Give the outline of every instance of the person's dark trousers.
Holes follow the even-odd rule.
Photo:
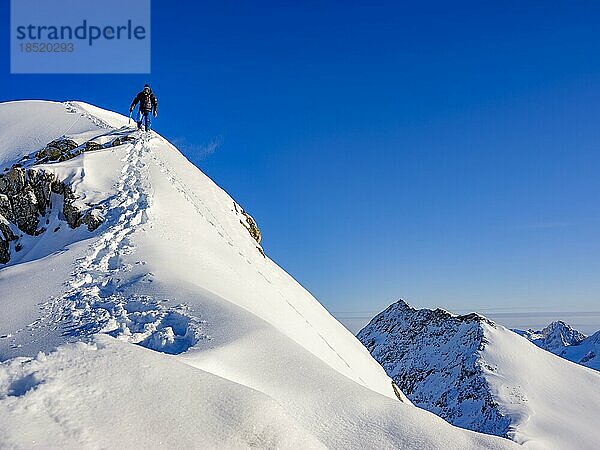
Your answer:
[[[139,111],[137,123],[138,127],[141,130],[143,126],[145,129],[145,131],[149,131],[151,128],[151,112],[147,111]]]

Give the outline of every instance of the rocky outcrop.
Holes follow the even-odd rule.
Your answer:
[[[46,208],[49,203],[49,195],[45,198],[45,190],[51,191],[49,184],[46,186],[48,179],[46,175],[42,175],[37,171],[32,171],[31,176],[28,170],[19,167],[15,167],[7,173],[0,176],[1,213],[9,221],[15,223],[20,230],[30,235],[34,235],[38,227],[40,213],[44,214]]]
[[[56,190],[56,185],[62,186],[62,183],[59,183],[54,174],[43,170],[33,169],[29,169],[26,173],[26,177],[32,188],[37,203],[39,215],[46,215],[47,210],[51,205],[50,199],[53,188],[53,184]]]
[[[52,194],[62,195],[63,203],[62,215],[72,229],[84,225],[91,231],[95,230],[102,222],[102,216],[97,209],[89,209],[88,205],[78,203],[76,196],[68,185],[58,179],[54,173],[44,169],[33,167],[28,169],[16,166],[0,176],[0,263],[7,263],[10,259],[10,242],[19,239],[11,230],[11,224],[20,231],[29,235],[36,236],[44,232],[46,228],[40,227],[40,221],[48,213],[52,206]],[[71,144],[62,148],[71,148]]]
[[[36,153],[36,159],[39,163],[46,162],[64,161],[72,158],[80,154],[82,150],[76,142],[67,138],[62,138],[53,141],[48,144],[42,149]]]
[[[27,156],[0,176],[0,263],[7,263],[10,259],[10,242],[19,240],[18,231],[34,236],[44,233],[45,228],[40,226],[41,219],[52,209],[52,194],[62,196],[62,217],[72,229],[84,225],[91,231],[99,227],[103,221],[103,216],[98,206],[82,204],[69,185],[58,179],[52,171],[34,166],[37,164],[66,161],[84,152],[98,150],[119,145],[135,139],[127,135],[115,139],[104,145],[92,140],[80,144],[66,137],[54,140],[33,155]],[[15,245],[15,251],[19,251],[23,246],[18,241]]]
[[[235,213],[238,217],[241,225],[246,229],[253,240],[256,241],[256,248],[262,256],[266,258],[264,251],[260,244],[262,238],[262,234],[255,221],[249,214],[234,201],[233,204]]]
[[[86,225],[89,231],[93,231],[101,225],[103,218],[98,209],[94,208],[85,210],[78,204],[76,196],[69,187],[63,185],[63,215],[65,220],[72,229],[77,228],[82,225]]]
[[[66,161],[88,151],[93,151],[118,146],[136,139],[130,135],[123,135],[103,144],[92,140],[79,144],[71,138],[64,137],[54,140],[38,151],[25,157],[0,176],[0,264],[10,261],[10,242],[19,240],[19,231],[28,235],[36,236],[47,230],[39,224],[52,207],[52,194],[62,196],[62,217],[72,229],[85,225],[90,232],[102,225],[103,215],[98,206],[81,203],[69,185],[58,179],[53,172],[36,166],[40,164]],[[260,238],[260,232],[252,220],[255,231],[251,231]],[[18,241],[13,248],[18,252],[23,246]]]
[[[10,225],[8,221],[4,216],[0,214],[0,263],[5,264],[10,260],[10,242],[16,239],[16,237],[12,231]]]
[[[84,151],[91,151],[100,150],[104,148],[102,145],[94,141],[87,141],[84,145]]]
[[[134,138],[128,135],[121,137],[117,137],[107,144],[103,145],[93,140],[87,141],[80,145],[73,140],[65,137],[52,141],[35,154],[35,160],[37,164],[55,162],[62,162],[73,158],[84,152],[99,150],[109,147],[114,147],[122,144],[128,141],[134,140]]]
[[[234,209],[237,214],[242,216],[240,222],[248,231],[251,237],[259,244],[261,243],[262,235],[254,219],[236,203],[234,201]]]
[[[256,223],[252,217],[242,210],[241,213],[246,217],[246,223],[241,222],[247,228],[250,235],[256,242],[260,244],[262,237],[262,235]]]
[[[110,147],[115,147],[121,145],[122,145],[127,142],[135,140],[136,139],[129,135],[125,135],[125,136],[118,137],[111,141],[107,146]]]

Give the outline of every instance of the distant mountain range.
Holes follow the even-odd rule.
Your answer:
[[[525,331],[521,330],[515,329],[513,331],[526,338],[539,347],[553,353],[566,359],[596,370],[600,370],[600,330],[589,337],[562,321],[556,321],[551,323],[542,330],[535,331],[531,329]]]
[[[441,309],[414,309],[401,299],[376,316],[357,336],[400,388],[415,405],[436,413],[454,425],[473,430],[505,437],[534,448],[594,448],[600,440],[600,430],[595,424],[600,408],[600,373],[568,362],[540,348],[546,346],[561,354],[565,352],[572,356],[587,355],[587,362],[596,361],[589,349],[599,341],[597,334],[588,338],[564,324],[554,324],[539,332],[519,332],[536,344],[478,314],[456,315]]]

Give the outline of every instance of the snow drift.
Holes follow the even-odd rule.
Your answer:
[[[5,446],[21,448],[35,446],[103,447],[164,446],[198,447],[461,448],[509,448],[511,441],[462,430],[409,403],[366,349],[304,289],[264,254],[255,222],[232,198],[183,157],[175,147],[155,133],[140,135],[128,126],[128,118],[84,103],[26,102],[0,103],[0,164],[9,172],[17,166],[38,168],[69,189],[67,197],[50,190],[47,210],[29,208],[31,227],[24,230],[7,219],[13,238],[7,240],[8,262],[0,270],[0,386],[0,435]],[[80,219],[93,210],[93,226],[80,226]],[[70,141],[57,150],[50,143],[58,139]],[[36,205],[37,197],[28,192],[28,205]]]

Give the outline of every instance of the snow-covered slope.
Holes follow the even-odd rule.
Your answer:
[[[593,369],[600,370],[600,330],[589,337],[561,321],[557,321],[550,324],[542,330],[537,331],[531,330],[512,330],[519,334],[532,342],[537,346],[569,360]]]
[[[508,437],[529,448],[552,449],[594,449],[600,441],[600,431],[595,423],[600,411],[600,374],[560,358],[539,348],[515,333],[477,314],[458,316],[443,310],[414,309],[401,300],[375,317],[357,336],[381,364],[396,383],[415,404],[438,414],[453,424],[470,429]]]
[[[0,270],[0,390],[0,435],[8,447],[55,446],[86,447],[202,447],[457,448],[509,448],[510,441],[457,429],[432,414],[415,407],[393,390],[391,380],[366,349],[299,284],[263,254],[254,221],[232,198],[183,157],[176,148],[155,133],[142,136],[128,127],[128,118],[84,103],[15,102],[0,104],[0,160],[7,169],[0,185],[6,194],[4,235],[8,262]]]

